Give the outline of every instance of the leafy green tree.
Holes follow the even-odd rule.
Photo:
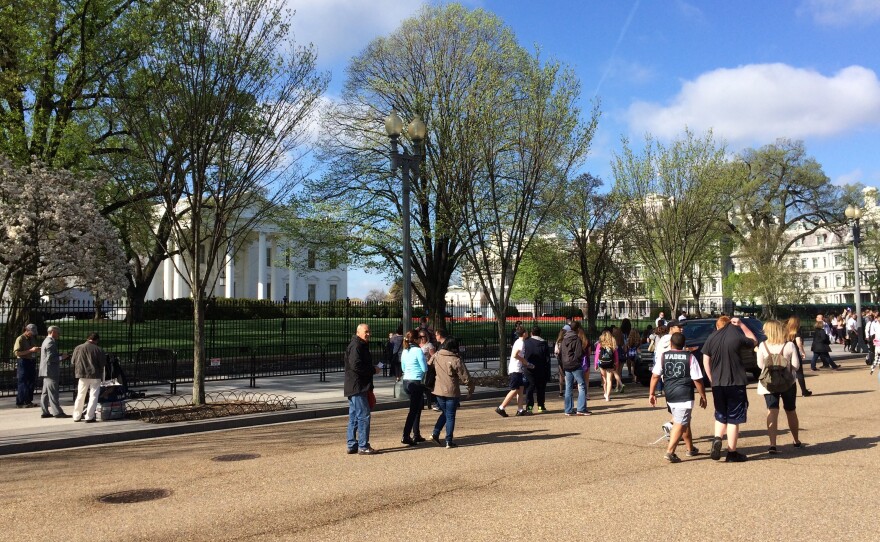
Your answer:
[[[715,143],[711,132],[700,137],[686,129],[683,136],[665,145],[647,136],[644,150],[640,155],[633,151],[628,141],[624,139],[622,152],[614,158],[615,193],[623,204],[622,219],[637,241],[634,247],[641,263],[652,270],[654,279],[672,313],[676,315],[690,273],[708,245],[716,238],[739,194],[739,187],[725,166],[724,147]]]
[[[528,248],[524,251],[518,272],[512,286],[511,298],[515,300],[528,300],[534,304],[534,315],[539,315],[548,301],[561,301],[572,288],[572,276],[568,264],[568,254],[555,237],[539,236],[534,238]]]
[[[206,301],[219,278],[218,265],[245,241],[245,235],[282,203],[288,200],[296,184],[297,150],[328,79],[316,70],[316,56],[311,48],[296,48],[289,39],[289,24],[281,0],[197,0],[168,11],[154,48],[141,59],[142,65],[136,77],[141,88],[149,90],[126,102],[121,111],[132,137],[148,163],[160,196],[161,211],[170,221],[171,239],[182,255],[180,271],[192,292],[194,328],[194,367],[193,402],[204,402],[205,326]]]
[[[581,174],[562,187],[562,193],[554,214],[555,225],[569,250],[569,261],[579,284],[577,290],[586,301],[586,318],[591,335],[595,334],[601,303],[613,291],[623,293],[626,288],[624,254],[629,252],[627,243],[633,241],[620,217],[621,208],[620,203],[614,196],[600,193],[602,181],[590,174]]]
[[[782,265],[791,248],[800,241],[824,228],[840,223],[843,216],[839,189],[832,184],[817,161],[807,155],[802,142],[781,139],[758,150],[750,149],[744,151],[730,167],[732,177],[743,188],[741,197],[730,214],[727,226],[728,234],[738,246],[738,254],[755,274],[768,280],[754,280],[756,291],[763,303],[764,318],[774,318],[781,298],[792,280],[791,272]]]

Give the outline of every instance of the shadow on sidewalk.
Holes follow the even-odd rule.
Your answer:
[[[517,443],[525,441],[529,441],[552,440],[574,436],[579,436],[582,434],[574,432],[551,434],[542,434],[547,430],[536,430],[532,431],[502,431],[478,435],[470,435],[456,440],[460,447],[477,446],[482,445],[504,443]]]
[[[812,397],[830,396],[841,395],[851,395],[856,394],[871,393],[876,390],[850,390],[846,391],[840,391],[820,393],[813,392]]]

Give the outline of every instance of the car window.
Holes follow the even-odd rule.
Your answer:
[[[715,325],[714,321],[698,322],[687,322],[684,327],[684,334],[688,344],[702,344],[715,329]]]

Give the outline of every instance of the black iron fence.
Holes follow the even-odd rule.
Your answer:
[[[327,374],[343,371],[345,348],[359,323],[368,323],[372,330],[371,350],[376,360],[386,361],[385,348],[388,336],[400,325],[401,303],[340,301],[328,302],[300,302],[212,299],[206,307],[205,342],[206,360],[204,370],[207,380],[249,379],[253,387],[257,378],[291,375],[316,374],[323,380]],[[191,383],[193,378],[193,324],[191,299],[149,301],[136,309],[123,302],[104,302],[55,300],[34,305],[17,314],[9,304],[0,302],[0,328],[4,333],[5,355],[0,356],[0,396],[15,395],[17,361],[12,357],[11,341],[19,333],[22,322],[35,323],[43,337],[51,324],[60,327],[59,345],[62,352],[69,352],[93,331],[99,333],[102,347],[117,358],[131,388],[168,385],[173,393],[178,384]],[[499,365],[496,319],[489,308],[449,303],[443,324],[463,345],[463,356],[467,362],[481,362],[486,370]],[[508,309],[505,343],[509,345],[511,332],[518,321],[528,328],[536,324],[542,327],[544,337],[552,341],[569,318],[582,319],[586,313],[583,303],[555,303],[541,305],[524,303]],[[633,328],[641,332],[651,325],[661,308],[659,304],[640,302],[603,304],[596,323],[599,328],[620,324],[623,318],[628,318]],[[71,368],[66,362],[62,367],[61,390],[70,390],[76,387]],[[424,313],[420,307],[413,307],[413,328]]]

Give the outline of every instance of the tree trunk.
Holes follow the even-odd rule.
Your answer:
[[[193,334],[194,332],[193,356],[193,379],[192,400],[194,405],[200,405],[205,403],[205,385],[204,381],[205,353],[204,343],[205,335],[205,302],[197,288],[193,292],[194,321]]]
[[[507,363],[506,340],[507,336],[506,329],[506,315],[503,309],[500,313],[496,311],[496,318],[498,338],[499,366],[499,371],[502,376],[508,376]]]

